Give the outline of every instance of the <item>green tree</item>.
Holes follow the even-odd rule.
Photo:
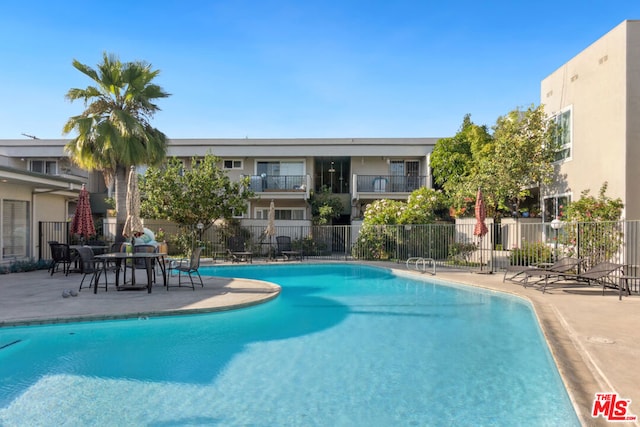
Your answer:
[[[436,221],[436,211],[445,206],[445,198],[441,191],[423,187],[413,191],[409,196],[406,202],[395,200],[383,199],[377,200],[368,205],[363,220],[363,225],[389,225],[430,224]]]
[[[620,198],[614,199],[606,195],[608,187],[608,183],[604,182],[600,189],[598,198],[590,195],[590,190],[583,191],[579,200],[569,203],[565,210],[562,220],[570,222],[582,222],[605,221],[617,221],[621,219],[624,204]]]
[[[339,218],[344,208],[340,198],[330,191],[330,189],[325,186],[318,192],[314,192],[310,198],[310,202],[312,213],[313,223],[317,225],[324,225],[331,224],[333,220]]]
[[[181,161],[174,157],[167,160],[166,164],[161,167],[149,167],[140,182],[142,201],[141,208],[143,216],[153,219],[166,219],[188,228],[199,223],[203,224],[205,232],[218,219],[230,219],[234,216],[246,212],[248,200],[256,194],[249,190],[249,177],[236,181],[231,181],[226,172],[218,167],[221,158],[209,154],[201,158],[195,157],[191,159],[192,168],[185,169]]]
[[[569,203],[564,212],[562,220],[570,223],[562,229],[563,233],[562,242],[567,255],[576,255],[582,258],[588,258],[588,265],[593,265],[602,261],[609,261],[618,251],[624,240],[623,225],[620,221],[624,205],[620,198],[612,198],[606,195],[608,183],[604,182],[600,189],[598,198],[590,195],[590,190],[583,191],[579,200]]]
[[[477,161],[491,147],[492,137],[485,126],[476,125],[471,121],[471,117],[467,113],[457,134],[451,138],[445,138],[438,140],[430,157],[430,164],[436,185],[440,186],[449,200],[450,206],[459,211],[463,208],[468,208],[468,200],[475,200],[474,184],[469,177],[474,173]]]
[[[390,248],[403,248],[396,255],[409,252],[408,243],[402,241],[403,236],[398,233],[398,229],[393,227],[383,227],[387,225],[399,225],[430,224],[436,221],[435,212],[445,204],[445,198],[441,191],[425,188],[420,188],[411,193],[406,202],[394,200],[383,199],[372,202],[366,209],[361,230],[352,250],[352,256],[361,259],[385,259],[392,255],[386,251]],[[414,240],[420,241],[424,239],[418,238]]]
[[[523,200],[531,195],[531,188],[549,184],[553,177],[553,164],[555,154],[554,125],[546,119],[543,106],[531,106],[525,110],[515,109],[505,116],[498,118],[494,128],[493,141],[490,147],[477,156],[476,168],[470,177],[476,188],[481,187],[485,196],[493,203],[495,209],[511,212],[512,205],[518,208]]]
[[[554,159],[555,147],[553,137],[553,124],[546,120],[542,106],[532,106],[525,110],[515,109],[502,117],[498,118],[490,136],[485,127],[474,125],[470,120],[469,116],[465,116],[461,130],[453,138],[439,140],[432,155],[432,163],[434,178],[442,187],[453,208],[470,208],[469,203],[473,203],[478,188],[482,189],[489,216],[497,217],[501,211],[510,211],[513,204],[517,206],[531,193],[530,188],[551,182],[553,175],[552,163]]]
[[[480,126],[475,124],[471,121],[471,117],[468,113],[464,118],[459,131],[454,137],[448,138],[443,138],[438,140],[430,157],[430,164],[434,178],[435,183],[440,186],[448,192],[455,192],[459,186],[471,172],[473,164],[473,151],[478,152],[482,150],[485,145],[491,141],[491,136],[487,130],[486,126]]]
[[[162,88],[152,82],[159,74],[159,70],[153,70],[150,64],[139,61],[122,63],[115,55],[103,53],[103,62],[94,69],[74,59],[73,67],[91,79],[95,83],[83,89],[71,88],[65,96],[69,101],[82,100],[86,106],[82,114],[69,118],[63,128],[64,135],[73,132],[77,135],[66,144],[65,149],[75,163],[84,169],[101,171],[109,188],[115,180],[115,206],[117,213],[117,239],[121,238],[123,228],[126,217],[126,187],[129,168],[134,165],[158,165],[165,159],[167,147],[166,135],[150,125],[150,121],[159,108],[155,103],[157,99],[170,96]]]

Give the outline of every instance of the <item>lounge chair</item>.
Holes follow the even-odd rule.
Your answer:
[[[608,283],[612,287],[612,282],[606,282],[609,275],[619,269],[623,268],[624,265],[610,262],[601,262],[586,270],[580,273],[561,272],[563,273],[548,271],[529,271],[525,273],[526,276],[524,286],[530,277],[536,276],[541,277],[540,281],[544,283],[542,289],[543,293],[544,293],[548,284],[560,281],[561,280],[567,280],[587,282],[588,284],[595,283],[603,284],[603,294]]]
[[[302,260],[302,251],[297,251],[292,249],[291,238],[288,236],[276,236],[277,248],[277,255],[283,256],[283,259],[286,261],[291,258],[295,259]]]
[[[506,268],[503,278],[503,283],[507,280],[525,285],[528,278],[527,273],[533,273],[542,272],[540,273],[552,272],[559,273],[570,272],[578,267],[584,260],[571,257],[563,257],[552,264],[544,267],[536,266],[511,266]],[[512,276],[507,277],[508,273]]]
[[[252,257],[253,253],[246,249],[245,239],[239,236],[229,237],[227,244],[228,247],[227,252],[229,257],[233,263],[238,262],[243,262],[252,263]]]
[[[176,271],[178,276],[178,285],[170,286],[167,281],[167,290],[171,287],[181,287],[181,279],[182,273],[187,273],[189,277],[191,284],[192,290],[195,290],[195,287],[192,275],[194,273],[196,273],[200,281],[201,287],[203,287],[203,282],[198,270],[199,270],[200,261],[201,253],[203,249],[202,247],[198,247],[193,250],[191,255],[189,259],[184,259],[180,260],[173,264],[169,268],[169,272]]]

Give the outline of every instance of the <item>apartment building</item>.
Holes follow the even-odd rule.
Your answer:
[[[620,197],[625,205],[625,218],[632,220],[640,219],[640,170],[636,162],[640,156],[640,21],[627,19],[560,67],[541,82],[541,101],[547,113],[557,121],[561,128],[558,137],[563,150],[558,153],[555,184],[542,190],[546,222],[562,213],[562,207],[569,201],[578,199],[583,190],[589,190],[595,197],[603,183],[608,182],[607,195],[614,198]]]
[[[282,225],[311,224],[310,198],[313,191],[321,191],[325,187],[341,199],[344,209],[338,223],[347,224],[363,215],[366,205],[379,198],[405,200],[412,191],[420,187],[431,187],[429,157],[438,138],[341,138],[303,139],[173,139],[169,140],[168,155],[180,158],[187,167],[191,167],[191,158],[212,154],[221,158],[220,167],[227,171],[231,180],[250,176],[250,186],[256,195],[249,203],[247,213],[240,218],[241,223],[252,225],[266,221],[270,203],[273,199],[276,208],[276,221]],[[3,225],[0,235],[3,261],[8,261],[37,256],[41,244],[38,240],[38,224],[43,221],[65,221],[72,217],[80,188],[85,183],[90,193],[93,214],[105,216],[107,207],[104,201],[108,193],[100,172],[88,173],[74,166],[64,152],[65,140],[0,140],[0,217]]]
[[[251,188],[256,194],[241,222],[251,225],[265,221],[271,199],[276,204],[276,220],[281,224],[307,224],[311,221],[310,192],[328,188],[341,199],[345,208],[338,222],[345,224],[362,217],[367,204],[381,198],[403,200],[416,188],[432,185],[429,157],[438,138],[301,138],[297,139],[170,139],[168,155],[181,158],[188,168],[192,157],[211,153],[221,158],[221,166],[233,180],[249,175]],[[557,137],[562,148],[557,154],[555,184],[541,189],[545,223],[562,213],[562,207],[588,189],[596,196],[604,181],[608,182],[608,196],[621,198],[625,203],[625,219],[640,219],[640,168],[635,164],[640,154],[640,21],[627,19],[541,81],[541,101],[547,113],[559,123],[561,129]],[[92,195],[91,200],[94,215],[105,216],[107,191],[100,173],[89,173],[74,166],[64,152],[65,140],[18,139],[0,141],[0,236],[1,262],[39,256],[38,225],[44,221],[67,221],[73,216],[80,187],[85,184]]]

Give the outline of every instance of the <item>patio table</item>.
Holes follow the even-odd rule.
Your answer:
[[[117,269],[116,272],[116,280],[115,285],[117,290],[134,289],[144,289],[144,287],[136,287],[135,282],[135,270],[132,274],[132,281],[130,286],[119,286],[119,277],[120,267],[123,260],[127,260],[144,259],[147,276],[147,284],[146,286],[148,293],[152,293],[153,275],[153,260],[157,260],[161,270],[163,278],[163,285],[166,286],[166,274],[165,259],[166,253],[155,253],[135,252],[131,253],[121,252],[115,252],[95,256],[95,258],[103,261],[103,270],[106,275],[107,268],[107,262],[111,260],[116,262]],[[94,293],[97,293],[97,282],[94,288]]]

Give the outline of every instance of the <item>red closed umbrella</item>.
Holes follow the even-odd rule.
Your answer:
[[[486,208],[481,190],[478,189],[476,200],[475,209],[475,214],[476,222],[473,233],[474,235],[479,237],[480,255],[480,269],[482,272],[483,264],[483,257],[482,255],[483,251],[481,245],[483,236],[488,233],[488,229],[485,222],[486,218]]]
[[[77,234],[84,238],[88,238],[91,236],[96,235],[90,204],[89,193],[86,189],[84,183],[79,194],[79,197],[75,213],[71,224],[70,231],[73,234]]]
[[[486,218],[486,207],[484,202],[482,193],[480,189],[478,189],[476,200],[475,209],[475,214],[476,222],[473,234],[481,239],[485,235],[487,234],[488,230],[485,222]]]

